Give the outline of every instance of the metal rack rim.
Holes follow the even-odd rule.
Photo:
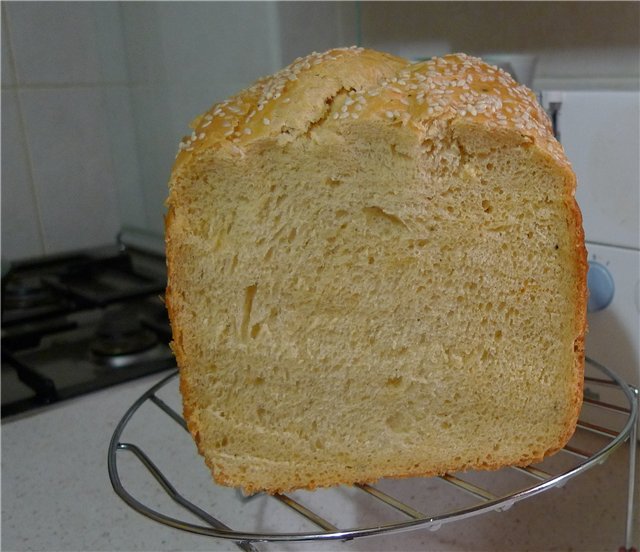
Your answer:
[[[145,392],[131,405],[117,425],[111,438],[108,453],[108,472],[114,491],[132,508],[149,518],[179,530],[211,537],[240,541],[241,547],[246,549],[249,542],[269,542],[341,540],[403,532],[419,528],[428,528],[435,530],[444,524],[469,518],[490,511],[506,510],[515,503],[555,487],[560,487],[569,480],[594,466],[603,462],[636,431],[636,422],[638,414],[638,390],[622,381],[613,371],[594,360],[585,359],[608,376],[611,381],[602,384],[608,385],[613,384],[620,388],[629,403],[629,411],[628,418],[622,430],[602,448],[576,467],[533,486],[493,500],[488,500],[473,506],[434,516],[361,528],[319,532],[276,533],[247,532],[230,529],[192,503],[192,508],[179,503],[202,519],[206,519],[199,515],[196,510],[203,512],[212,527],[208,527],[178,520],[152,509],[138,501],[123,486],[117,469],[117,451],[125,449],[130,449],[132,445],[120,442],[120,438],[127,424],[141,406],[178,374],[177,369],[169,374]],[[150,470],[152,474],[167,491],[166,487],[158,477]],[[189,502],[175,491],[184,502]]]

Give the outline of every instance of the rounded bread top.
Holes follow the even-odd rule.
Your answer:
[[[273,75],[261,79],[247,89],[216,105],[191,122],[192,134],[181,141],[176,163],[177,168],[202,150],[228,149],[230,154],[243,156],[245,148],[258,141],[269,139],[283,144],[294,140],[302,134],[315,133],[361,120],[381,120],[390,125],[408,126],[426,135],[436,121],[462,120],[492,128],[516,131],[526,140],[544,149],[561,164],[570,165],[561,146],[554,137],[548,117],[537,101],[533,92],[516,82],[508,73],[477,58],[460,53],[414,63],[392,55],[362,48],[353,47],[334,49],[297,59],[290,65]]]

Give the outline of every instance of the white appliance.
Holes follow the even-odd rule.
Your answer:
[[[555,104],[559,138],[577,175],[578,185],[576,197],[582,212],[590,267],[588,280],[590,293],[588,319],[589,329],[586,340],[586,355],[612,369],[628,383],[635,386],[640,385],[640,231],[639,227],[640,195],[640,91],[547,91],[542,93],[542,100],[545,107]]]

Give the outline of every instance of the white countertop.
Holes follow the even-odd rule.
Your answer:
[[[2,550],[239,550],[233,542],[186,533],[156,523],[128,507],[112,490],[107,471],[107,449],[113,430],[125,411],[139,395],[163,376],[155,375],[53,406],[33,414],[8,419],[2,423]],[[570,481],[564,486],[518,503],[506,512],[492,512],[468,520],[446,524],[435,533],[426,529],[347,542],[257,544],[260,551],[291,550],[399,550],[448,550],[455,551],[488,550],[616,550],[624,544],[628,450],[625,444],[604,465],[596,467]],[[150,404],[146,410],[141,410],[126,437],[152,451],[160,451],[158,463],[177,486],[204,498],[214,512],[229,524],[238,523],[239,516],[251,515],[257,529],[265,529],[271,522],[284,520],[289,528],[309,531],[313,528],[291,517],[287,509],[271,498],[260,496],[244,502],[237,500],[235,491],[214,486],[188,435],[163,415],[152,411],[156,406]],[[428,510],[430,503],[449,500],[435,480],[389,482],[416,501],[415,507]],[[130,456],[118,461],[125,486],[131,484],[144,502],[152,502],[164,495],[152,481],[145,481]],[[364,520],[369,513],[357,502],[350,504],[350,515]],[[329,517],[340,510],[341,504],[324,504],[318,512]],[[168,393],[167,403],[178,399]],[[320,495],[305,494],[312,501]],[[431,491],[423,496],[420,490]],[[350,493],[345,489],[342,499]]]

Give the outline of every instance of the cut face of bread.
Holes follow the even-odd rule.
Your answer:
[[[580,216],[573,198],[575,178],[531,95],[502,73],[472,58],[456,56],[416,65],[372,51],[336,50],[315,58],[306,58],[294,80],[275,75],[197,119],[193,138],[184,143],[172,176],[167,225],[169,284],[167,295],[187,423],[218,483],[269,492],[465,470],[529,464],[562,447],[573,432],[581,401],[585,297],[585,258]]]

